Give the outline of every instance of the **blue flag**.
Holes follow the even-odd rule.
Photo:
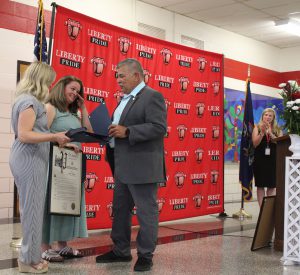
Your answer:
[[[42,0],[39,0],[38,7],[38,12],[36,28],[35,36],[34,41],[34,55],[36,60],[42,62],[47,62],[47,46],[46,35],[45,26],[44,15],[43,4]]]
[[[243,193],[243,197],[244,201],[248,201],[252,199],[253,170],[254,153],[254,149],[252,141],[252,133],[254,125],[253,111],[252,104],[252,100],[250,88],[250,81],[251,80],[247,79],[247,83],[246,98],[244,105],[244,112],[243,127],[241,139],[240,150],[240,161],[239,176],[239,180],[242,186]]]

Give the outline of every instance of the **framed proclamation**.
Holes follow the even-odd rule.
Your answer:
[[[82,189],[82,153],[75,153],[72,149],[66,148],[61,148],[56,145],[51,144],[50,150],[49,171],[49,176],[48,180],[49,188],[49,197],[50,195],[49,204],[49,210],[50,214],[64,215],[81,216],[81,203]]]

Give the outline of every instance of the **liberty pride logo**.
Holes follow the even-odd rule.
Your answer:
[[[71,40],[75,40],[78,36],[82,27],[82,26],[79,21],[74,20],[69,18],[65,23],[65,24],[67,27],[67,29],[68,35]]]

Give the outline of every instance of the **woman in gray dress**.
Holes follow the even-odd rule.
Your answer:
[[[48,268],[47,262],[41,260],[41,252],[42,230],[46,188],[47,182],[49,151],[49,141],[56,142],[61,146],[70,141],[64,133],[50,133],[48,129],[46,113],[45,107],[43,103],[47,96],[49,91],[49,87],[55,79],[55,73],[51,66],[44,63],[34,62],[27,69],[22,79],[19,83],[16,90],[16,99],[12,109],[12,125],[15,135],[15,140],[12,146],[11,150],[9,163],[18,191],[23,238],[18,261],[19,271],[23,273],[42,273],[47,272]]]
[[[46,105],[48,120],[48,125],[52,133],[83,127],[86,127],[88,132],[93,132],[86,107],[84,103],[83,84],[79,78],[72,76],[65,76],[59,80],[51,90]],[[50,215],[46,203],[43,232],[43,251],[42,258],[50,262],[62,262],[66,258],[75,258],[82,257],[82,254],[77,250],[67,245],[67,241],[76,238],[88,237],[87,230],[85,204],[85,197],[84,186],[82,182],[81,188],[82,192],[81,207],[81,216],[79,217],[55,215]],[[80,143],[72,143],[65,144],[66,147],[70,147],[76,152],[81,152],[81,147]],[[57,242],[57,250],[54,250],[51,245],[55,242]],[[80,109],[81,114],[78,113]]]

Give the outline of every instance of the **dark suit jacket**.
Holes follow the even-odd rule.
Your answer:
[[[138,93],[136,97],[130,99],[122,113],[119,124],[127,127],[130,132],[129,137],[125,138],[115,138],[114,161],[114,178],[126,184],[136,184],[164,182],[166,178],[164,154],[164,137],[167,127],[165,102],[162,94],[146,86]]]

